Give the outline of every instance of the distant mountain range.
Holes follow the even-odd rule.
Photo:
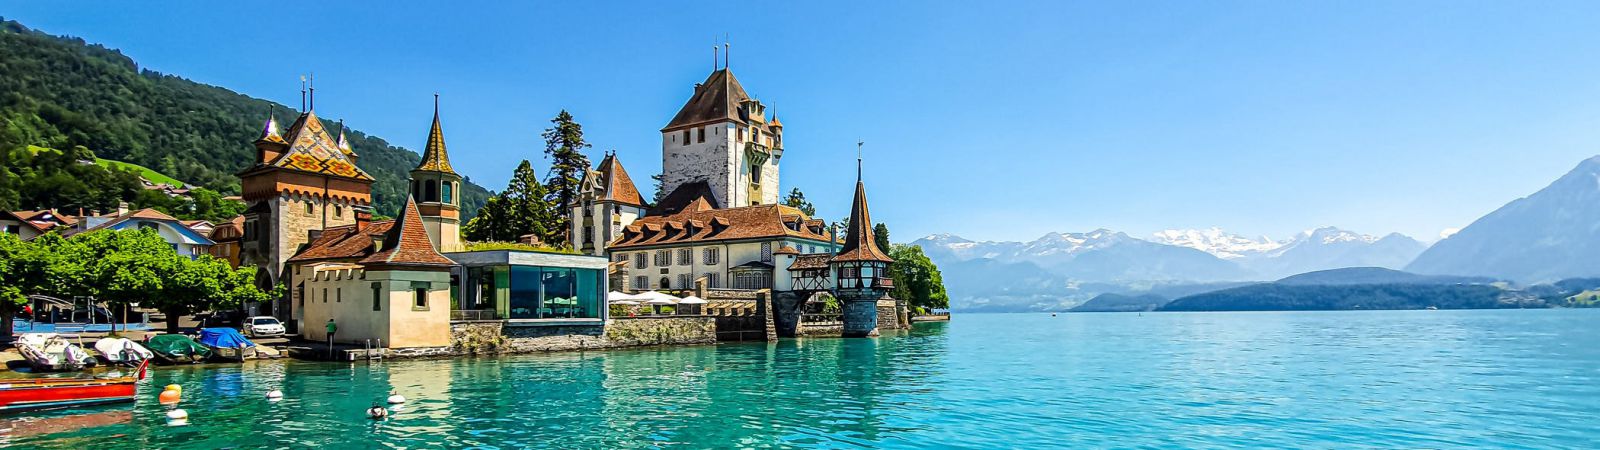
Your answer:
[[[1478,275],[1504,278],[1530,283],[1576,277],[1600,276],[1600,155],[1583,161],[1575,168],[1543,189],[1527,197],[1515,200],[1479,219],[1455,234],[1437,243],[1409,264],[1406,270],[1429,274]]]
[[[1253,275],[1262,279],[1273,279],[1305,272],[1335,268],[1364,266],[1394,268],[1403,267],[1426,249],[1426,245],[1415,239],[1394,232],[1381,237],[1352,232],[1333,227],[1323,227],[1303,232],[1287,240],[1275,241],[1265,237],[1255,240],[1228,233],[1216,228],[1205,230],[1168,230],[1156,233],[1151,240],[1155,242],[1198,249],[1220,258],[1236,262]]]

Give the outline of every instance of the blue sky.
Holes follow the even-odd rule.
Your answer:
[[[560,108],[572,111],[599,152],[614,148],[643,190],[660,167],[659,131],[712,68],[711,47],[724,32],[732,39],[732,67],[747,89],[777,110],[786,125],[782,188],[801,187],[829,219],[848,214],[855,141],[866,140],[866,177],[875,220],[889,222],[896,242],[943,231],[978,239],[1028,240],[1047,232],[1110,228],[1141,236],[1166,228],[1219,227],[1244,234],[1279,237],[1324,224],[1375,234],[1398,231],[1427,241],[1549,183],[1600,147],[1600,3],[1571,2],[805,2],[552,2],[536,5],[489,2],[280,2],[268,5],[221,2],[51,2],[5,2],[0,14],[35,28],[120,48],[145,67],[293,105],[298,104],[299,74],[316,73],[319,112],[414,150],[425,140],[433,92],[442,93],[445,134],[456,168],[487,188],[501,189],[518,159],[542,159],[540,133]]]

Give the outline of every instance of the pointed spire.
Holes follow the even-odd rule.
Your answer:
[[[442,132],[439,113],[439,95],[434,93],[434,114],[431,128],[425,146],[421,162],[415,170],[445,172],[453,174],[455,173],[450,165]]]
[[[264,141],[282,143],[286,142],[279,133],[277,124],[275,118],[274,107],[269,104],[269,114],[257,142]]]
[[[886,255],[877,245],[869,212],[863,182],[858,179],[850,217],[847,227],[845,241],[840,251],[832,260],[836,262],[866,261],[893,262],[892,258]]]
[[[340,129],[337,140],[337,146],[346,156],[354,156],[356,155],[348,141],[346,135],[346,127],[342,118],[338,122]]]

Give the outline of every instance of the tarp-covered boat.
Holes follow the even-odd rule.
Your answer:
[[[246,357],[254,355],[256,344],[246,338],[237,330],[230,328],[206,328],[201,330],[199,342],[212,351],[212,358],[229,361],[241,361]]]
[[[15,343],[19,351],[35,370],[42,371],[64,371],[78,370],[95,365],[95,360],[85,350],[61,336],[53,333],[26,333],[18,337]]]
[[[134,341],[124,338],[107,337],[99,340],[93,346],[107,362],[115,364],[136,365],[153,357],[154,353]]]
[[[146,347],[155,354],[158,360],[168,363],[197,363],[206,359],[212,353],[210,349],[181,334],[164,334],[152,337],[146,342]]]

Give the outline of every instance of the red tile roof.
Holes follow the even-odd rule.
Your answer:
[[[364,258],[373,252],[373,242],[380,242],[394,224],[394,220],[384,220],[370,223],[358,232],[353,225],[333,227],[323,230],[319,237],[308,244],[306,248],[286,261],[294,263],[328,260],[344,260]]]
[[[753,239],[793,237],[825,242],[829,239],[821,227],[800,226],[798,230],[790,228],[785,222],[784,216],[805,216],[796,208],[780,205],[760,205],[756,206],[722,209],[699,209],[687,210],[668,216],[645,216],[624,228],[622,236],[610,244],[611,249],[616,250],[664,245],[671,245]]]
[[[635,185],[626,171],[614,155],[607,155],[600,163],[597,171],[604,184],[605,200],[613,200],[625,204],[644,207],[644,202]]]
[[[385,236],[383,245],[381,250],[361,260],[362,264],[396,265],[409,266],[450,266],[456,264],[438,252],[428,235],[416,206],[414,199],[409,198],[396,223]]]

